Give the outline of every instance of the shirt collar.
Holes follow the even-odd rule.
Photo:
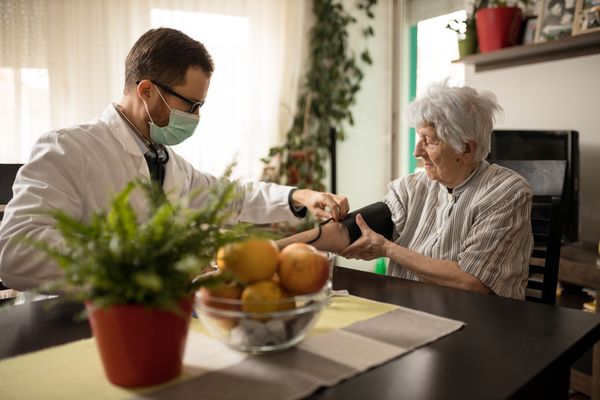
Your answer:
[[[117,112],[114,105],[110,104],[104,111],[100,119],[105,122],[113,136],[120,142],[124,149],[124,150],[133,155],[143,157],[144,152],[137,144],[135,140],[134,135],[130,133],[128,125]]]
[[[154,151],[147,146],[138,136],[133,130],[133,129],[117,110],[115,104],[113,103],[103,112],[103,117],[107,122],[111,130],[127,151],[136,155],[143,155],[152,158],[158,158],[165,162],[167,161],[169,157],[165,147],[159,144],[155,144],[157,152]],[[140,151],[136,151],[135,146]]]
[[[479,164],[466,180],[459,185],[453,188],[451,193],[445,185],[439,183],[440,190],[444,190],[444,193],[451,194],[456,196],[462,193],[469,186],[471,182],[476,181],[479,176],[486,170],[489,164],[486,160],[482,160]]]

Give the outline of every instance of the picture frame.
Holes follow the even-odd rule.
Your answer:
[[[535,39],[536,43],[559,39],[566,37],[571,36],[572,32],[576,6],[576,0],[540,0],[538,3],[538,18]]]
[[[534,44],[537,30],[538,18],[537,16],[530,16],[525,19],[523,23],[524,29],[523,27],[523,32],[521,42],[522,45]]]
[[[573,35],[600,31],[600,0],[577,0],[573,25]]]

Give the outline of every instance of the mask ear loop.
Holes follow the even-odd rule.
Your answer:
[[[147,104],[145,100],[143,99],[142,99],[144,106],[148,116],[149,117],[151,122],[155,125],[156,125],[153,120],[149,112]]]
[[[159,88],[155,85],[154,85],[156,89],[159,94],[159,95],[163,101],[172,112],[173,110],[173,109],[164,98]]]
[[[168,103],[167,103],[159,89],[155,84],[154,86],[157,91],[159,95],[163,101],[172,112],[173,110]],[[150,120],[154,125],[156,125],[153,120],[149,112],[149,110],[146,101],[143,99],[142,99],[145,109]]]

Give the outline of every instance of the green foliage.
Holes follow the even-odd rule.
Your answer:
[[[64,240],[63,246],[53,247],[44,242],[32,243],[55,259],[64,272],[64,278],[53,286],[81,300],[92,300],[99,306],[134,304],[173,309],[179,300],[192,294],[198,286],[215,284],[229,278],[222,276],[193,281],[212,260],[219,247],[236,241],[251,229],[245,224],[239,224],[229,229],[223,229],[232,213],[231,205],[237,196],[236,185],[228,180],[230,169],[219,182],[207,191],[196,193],[189,198],[171,205],[159,186],[149,182],[133,181],[115,197],[108,211],[95,214],[89,223],[81,222],[58,210],[51,213]],[[130,204],[130,196],[137,191],[141,191],[147,200],[148,212],[137,213]],[[185,206],[191,198],[200,194],[204,197],[203,206],[197,210]]]
[[[345,136],[344,127],[345,122],[353,126],[354,121],[351,108],[355,103],[357,94],[360,89],[364,74],[359,66],[360,62],[370,65],[372,61],[369,51],[365,48],[358,57],[348,48],[348,29],[350,25],[356,23],[356,19],[345,10],[338,0],[313,0],[313,10],[316,20],[310,34],[310,66],[304,78],[304,83],[298,99],[298,110],[294,118],[292,126],[287,133],[285,143],[270,149],[268,156],[262,159],[267,165],[274,159],[278,160],[279,166],[277,175],[265,178],[279,183],[314,189],[320,191],[324,189],[323,180],[325,174],[324,165],[329,156],[330,130],[335,129],[337,139],[343,140]],[[357,6],[371,21],[374,17],[373,9],[377,0],[359,0]],[[361,32],[366,39],[375,35],[373,26],[366,26]]]

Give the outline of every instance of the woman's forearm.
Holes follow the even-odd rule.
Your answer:
[[[342,224],[338,222],[333,221],[321,226],[321,233],[317,240],[312,243],[317,249],[324,251],[329,251],[337,253],[349,245],[350,241],[346,227]],[[292,243],[301,242],[306,243],[314,240],[318,235],[318,228],[314,228],[309,230],[281,239],[276,242],[279,248],[281,249]]]
[[[392,242],[387,242],[385,249],[385,255],[397,263],[409,269],[417,275],[421,281],[446,286],[485,293],[490,293],[490,290],[485,286],[475,277],[463,271],[459,266],[457,262],[432,258],[422,255]]]

